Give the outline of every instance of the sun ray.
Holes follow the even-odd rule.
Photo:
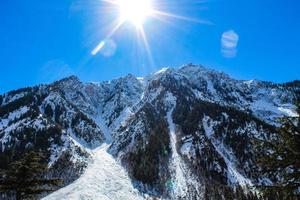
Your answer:
[[[136,40],[137,44],[140,44],[142,48],[140,52],[142,52],[147,56],[150,66],[154,66],[154,61],[153,56],[151,50],[149,39],[147,38],[147,34],[144,28],[147,24],[145,23],[151,18],[167,24],[176,28],[180,28],[169,19],[174,19],[192,22],[202,24],[213,24],[209,21],[203,20],[185,16],[178,15],[170,12],[165,12],[164,9],[170,9],[174,5],[178,5],[178,2],[173,1],[168,3],[163,1],[147,0],[99,0],[109,5],[108,11],[112,14],[118,13],[117,23],[108,34],[94,49],[90,54],[95,55],[105,46],[105,41],[113,37],[114,33],[118,31],[121,26],[128,22],[135,26],[136,32]],[[198,4],[204,1],[203,0],[194,0]],[[151,23],[148,24],[151,25]]]
[[[109,40],[114,34],[121,26],[124,22],[125,21],[119,20],[112,30],[107,34],[109,35],[106,35],[104,39],[94,48],[91,52],[92,55],[96,55],[104,46],[105,45],[105,41]]]
[[[169,17],[178,19],[192,22],[203,24],[207,24],[211,25],[212,24],[211,22],[206,20],[198,19],[193,18],[179,15],[177,15],[170,13],[157,10],[153,10],[154,15]]]
[[[116,24],[109,34],[104,38],[108,39],[113,36],[113,35],[121,26],[125,21],[123,20],[118,20]]]
[[[138,34],[139,32],[142,38],[143,44],[144,42],[145,49],[147,53],[148,58],[151,66],[155,65],[154,64],[153,58],[150,46],[148,40],[148,39],[145,32],[143,27],[142,26],[138,26],[137,28]]]
[[[167,18],[156,15],[153,15],[153,19],[154,18],[159,21],[168,25],[169,26],[176,28],[178,28],[175,23],[172,23],[172,21],[167,19]]]
[[[118,5],[118,1],[116,0],[101,0],[104,2],[116,5]]]

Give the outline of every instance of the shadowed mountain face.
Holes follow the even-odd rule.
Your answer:
[[[232,79],[227,75],[199,66],[187,65],[177,69],[164,69],[143,78],[137,78],[132,75],[102,83],[83,83],[77,78],[72,76],[48,85],[44,85],[12,91],[0,96],[0,169],[6,169],[9,163],[22,157],[27,149],[46,151],[50,170],[47,175],[64,179],[62,187],[79,178],[89,164],[93,162],[95,149],[104,143],[109,144],[108,151],[125,169],[134,187],[139,190],[142,196],[154,196],[169,199],[202,199],[208,192],[219,194],[233,193],[233,189],[240,185],[245,189],[256,185],[276,183],[278,177],[262,175],[255,161],[259,154],[269,149],[255,149],[255,139],[268,140],[276,131],[278,117],[296,115],[294,101],[299,92],[299,82],[281,84],[259,81],[244,81]]]

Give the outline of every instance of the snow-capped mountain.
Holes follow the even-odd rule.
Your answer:
[[[47,176],[63,178],[63,188],[44,198],[47,199],[149,199],[153,198],[170,199],[204,199],[208,193],[223,194],[237,191],[237,185],[244,189],[261,184],[271,184],[276,181],[276,177],[262,176],[255,160],[259,153],[254,144],[255,139],[267,140],[274,134],[279,123],[276,119],[283,116],[296,116],[294,101],[299,92],[299,82],[280,84],[254,80],[250,81],[236,80],[223,73],[208,69],[202,66],[187,65],[178,69],[166,68],[142,78],[137,78],[132,75],[106,82],[96,83],[82,83],[77,77],[72,76],[50,84],[12,91],[0,96],[0,168],[6,169],[8,163],[21,157],[26,149],[30,148],[47,152],[50,171]]]

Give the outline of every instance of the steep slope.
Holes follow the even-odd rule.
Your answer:
[[[56,88],[56,83],[48,86],[41,86],[14,91],[4,95],[1,107],[1,123],[0,132],[1,140],[0,144],[1,148],[0,156],[2,161],[0,167],[4,169],[8,167],[8,163],[21,157],[25,151],[29,149],[36,150],[40,150],[46,153],[50,169],[50,176],[59,176],[63,178],[65,185],[74,180],[82,173],[82,171],[86,166],[89,155],[84,148],[80,148],[76,143],[80,142],[92,147],[99,144],[103,141],[103,136],[101,131],[91,119],[81,112],[71,103],[66,100],[60,90]]]
[[[8,163],[21,157],[26,149],[42,150],[47,152],[50,171],[50,176],[63,178],[64,182],[63,187],[83,175],[73,183],[52,194],[48,198],[61,198],[70,199],[77,198],[93,199],[102,198],[114,199],[118,198],[127,199],[150,197],[166,199],[202,199],[209,193],[216,194],[210,198],[223,198],[225,194],[232,194],[226,199],[236,198],[237,187],[241,186],[245,190],[255,185],[275,183],[278,178],[261,174],[255,160],[260,153],[255,146],[256,139],[267,140],[276,132],[277,118],[285,115],[296,116],[294,101],[299,94],[299,82],[280,84],[258,81],[247,81],[231,79],[228,75],[196,65],[187,65],[177,69],[166,69],[139,79],[131,75],[103,83],[83,83],[76,77],[72,76],[49,85],[42,85],[10,92],[0,96],[0,147],[1,168],[6,168]],[[117,193],[112,184],[120,186]]]
[[[87,168],[80,178],[66,187],[59,190],[48,196],[42,199],[47,200],[70,200],[68,199],[77,200],[82,200],[87,199],[100,200],[121,199],[136,200],[144,198],[140,197],[137,190],[133,188],[130,180],[125,171],[107,151],[108,145],[104,144],[97,148],[91,152],[93,161]]]
[[[295,115],[293,101],[295,97],[294,92],[289,88],[279,84],[254,80],[247,81],[243,81],[232,79],[226,74],[217,72],[213,70],[208,70],[205,68],[192,65],[188,65],[181,68],[179,72],[187,76],[196,88],[199,96],[203,100],[213,102],[226,106],[230,106],[243,111],[249,111],[257,117],[270,123],[274,123],[276,117],[284,115]]]
[[[127,168],[133,180],[137,181],[141,191],[145,191],[145,186],[148,190],[167,198],[186,198],[190,199],[200,198],[207,183],[226,185],[230,187],[236,185],[250,187],[254,184],[259,184],[272,181],[265,177],[259,176],[259,170],[255,163],[257,152],[253,143],[255,139],[268,139],[275,131],[275,127],[268,123],[270,119],[262,118],[261,120],[251,113],[256,111],[241,109],[245,104],[231,100],[219,95],[218,99],[223,98],[221,103],[205,97],[207,90],[198,90],[188,76],[179,72],[185,67],[178,71],[170,69],[156,74],[149,80],[138,111],[122,128],[117,131],[118,135],[111,148],[111,152],[123,161],[123,165]],[[141,169],[149,175],[135,173]],[[275,100],[280,102],[280,96]],[[187,66],[191,68],[195,69],[195,66]],[[221,75],[214,72],[215,76]],[[141,159],[142,155],[148,156]],[[152,137],[156,139],[152,142]],[[172,188],[164,187],[167,185]]]

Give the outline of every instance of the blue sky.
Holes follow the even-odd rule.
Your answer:
[[[211,23],[199,23],[171,18],[166,18],[167,22],[164,22],[150,18],[145,22],[144,27],[152,54],[152,62],[149,61],[149,57],[141,41],[137,37],[133,25],[126,23],[111,37],[112,50],[92,56],[91,52],[100,41],[104,39],[111,27],[112,20],[116,18],[117,13],[104,9],[105,4],[99,0],[2,0],[0,6],[0,70],[1,74],[0,83],[0,93],[26,86],[31,86],[40,83],[47,83],[71,74],[76,74],[82,81],[99,81],[113,79],[130,73],[141,76],[167,66],[178,67],[186,63],[202,64],[229,74],[238,79],[258,79],[279,82],[289,81],[300,78],[300,2],[296,0],[209,0],[205,1],[193,0],[156,0],[164,3],[163,9],[174,14],[207,21]]]

